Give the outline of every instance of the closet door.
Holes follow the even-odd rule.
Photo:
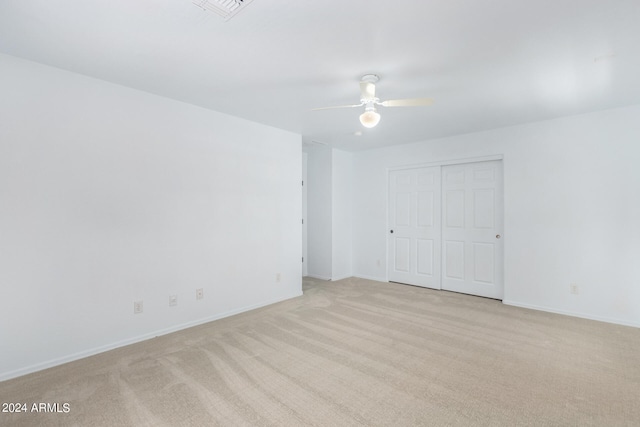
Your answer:
[[[441,175],[440,166],[432,167],[391,171],[389,177],[388,279],[391,281],[432,288],[440,289],[440,272],[441,260],[440,256],[441,198]]]
[[[444,166],[442,170],[442,289],[498,299],[503,299],[503,245],[502,232],[503,228],[502,161],[497,161],[482,162]]]

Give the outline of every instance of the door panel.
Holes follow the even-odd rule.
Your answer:
[[[411,252],[410,248],[411,244],[411,239],[407,238],[399,237],[395,237],[395,270],[400,273],[409,273],[410,258]]]
[[[418,239],[417,243],[418,245],[418,274],[421,274],[429,276],[433,276],[433,259],[435,255],[433,252],[433,240],[425,239]]]
[[[464,249],[465,243],[461,241],[453,241],[449,240],[444,242],[445,246],[444,256],[445,254],[445,273],[444,277],[448,279],[453,279],[464,280],[464,256],[465,252]]]
[[[443,253],[443,268],[442,289],[499,299],[503,298],[503,244],[501,238],[503,224],[502,185],[502,161],[491,161],[447,166],[442,167],[442,205],[444,221],[442,229]]]
[[[439,289],[441,261],[440,250],[440,230],[441,176],[440,167],[430,167],[389,172],[389,179],[389,229],[389,257],[388,276],[391,281]]]
[[[465,195],[463,190],[451,190],[446,192],[446,212],[445,216],[446,220],[445,223],[447,227],[463,229],[465,224]]]
[[[495,251],[495,244],[479,243],[474,243],[473,245],[474,253],[473,251],[474,259],[474,274],[473,279],[474,281],[492,284],[494,283],[494,265],[495,259],[494,255]]]
[[[411,193],[397,193],[396,198],[396,226],[410,226],[410,203]]]
[[[493,229],[495,225],[494,223],[495,219],[495,189],[477,189],[473,191],[473,201],[474,227],[477,229]]]
[[[432,190],[427,192],[418,192],[417,195],[418,200],[417,209],[417,223],[418,227],[432,227],[434,224],[434,194]]]

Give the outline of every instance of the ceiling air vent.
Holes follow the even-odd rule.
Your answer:
[[[193,0],[193,3],[204,10],[211,11],[221,16],[226,21],[230,20],[234,16],[246,7],[246,6],[254,0]]]

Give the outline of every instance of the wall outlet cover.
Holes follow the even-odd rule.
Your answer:
[[[143,301],[134,301],[134,314],[141,314],[143,311]]]

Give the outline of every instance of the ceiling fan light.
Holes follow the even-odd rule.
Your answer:
[[[380,114],[375,111],[375,109],[371,109],[373,110],[368,110],[361,114],[359,118],[362,125],[367,128],[372,128],[376,126],[379,122],[381,117]]]

